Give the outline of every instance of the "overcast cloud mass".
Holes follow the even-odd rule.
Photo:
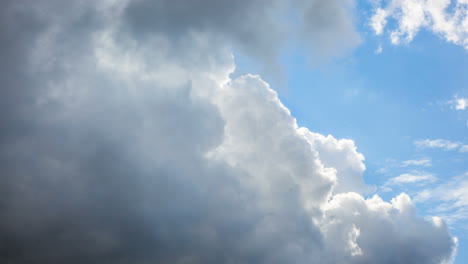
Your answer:
[[[237,1],[223,0],[171,1],[167,0],[103,1],[24,1],[6,0],[0,9],[0,94],[0,171],[0,263],[367,263],[449,263],[456,251],[456,239],[450,235],[444,222],[437,218],[429,221],[417,216],[410,198],[404,193],[387,202],[376,196],[366,200],[363,195],[373,188],[363,182],[364,156],[358,152],[353,141],[321,135],[299,127],[287,108],[280,102],[275,91],[256,74],[230,78],[235,69],[232,50],[236,49],[267,67],[277,67],[276,58],[287,36],[310,43],[311,54],[336,54],[353,47],[360,39],[353,26],[354,1],[299,1],[294,4],[279,0]],[[299,26],[286,19],[290,12],[297,15]]]

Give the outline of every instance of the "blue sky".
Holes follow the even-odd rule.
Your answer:
[[[439,216],[447,218],[451,231],[459,240],[458,256],[455,263],[466,263],[468,259],[468,224],[467,186],[454,190],[468,180],[468,152],[462,152],[460,148],[468,144],[468,109],[456,109],[454,100],[468,98],[468,49],[450,42],[423,26],[409,43],[392,44],[388,33],[377,36],[369,23],[371,15],[375,9],[371,4],[362,2],[357,9],[359,14],[357,23],[362,42],[354,49],[340,56],[317,62],[311,62],[307,50],[293,45],[284,51],[281,61],[286,85],[277,82],[281,100],[291,111],[300,126],[304,126],[315,132],[354,140],[360,153],[364,153],[366,169],[364,176],[366,183],[376,187],[376,191],[366,195],[377,194],[387,200],[402,192],[409,194],[415,203],[418,213],[426,217]],[[239,55],[235,57],[238,72],[261,72],[252,62]],[[421,140],[438,140],[459,144],[456,148],[450,149],[425,146],[415,143]],[[466,192],[444,202],[443,197],[434,197],[428,200],[420,199],[422,191],[435,192],[440,196],[447,192]],[[417,176],[414,181],[391,181],[401,175]],[[461,202],[459,207],[440,210],[442,202],[445,206]],[[388,28],[396,25],[397,21],[388,21]],[[275,80],[267,75],[263,77],[275,84]]]

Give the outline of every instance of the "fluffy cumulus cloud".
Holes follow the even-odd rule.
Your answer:
[[[468,49],[468,2],[464,0],[389,0],[387,1],[378,1],[373,14],[369,22],[376,35],[384,34],[389,19],[393,19],[395,26],[388,31],[392,44],[410,43],[421,29],[427,29],[440,36],[447,41]]]
[[[373,190],[372,186],[367,186],[364,182],[362,176],[365,170],[364,157],[360,152],[359,154],[353,141],[348,139],[344,139],[338,140],[330,135],[326,136],[316,133],[309,132],[306,128],[299,129],[305,134],[307,138],[319,155],[322,163],[327,167],[335,168],[338,179],[334,187],[334,193],[345,192],[352,192],[367,193]]]
[[[286,3],[282,1],[90,1],[12,1],[3,1],[0,11],[1,56],[0,133],[0,263],[311,263],[445,263],[451,260],[457,244],[442,221],[428,222],[415,215],[411,200],[403,194],[386,203],[377,196],[367,200],[357,193],[368,190],[362,178],[364,156],[357,151],[353,141],[323,136],[298,127],[295,120],[279,100],[277,94],[259,76],[251,75],[229,78],[235,67],[231,49],[235,48],[265,64],[280,46],[282,28],[286,26],[278,17]],[[310,18],[304,27],[352,30],[351,26],[328,20]],[[351,7],[316,1],[322,10],[346,19]],[[317,41],[334,39],[328,31],[325,36],[317,33]]]

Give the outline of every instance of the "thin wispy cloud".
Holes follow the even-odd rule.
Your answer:
[[[415,146],[422,149],[440,149],[445,151],[449,151],[456,150],[461,152],[465,152],[467,147],[467,145],[463,145],[461,142],[442,139],[433,139],[435,140],[427,139],[421,139],[423,140],[418,140],[414,141]]]
[[[429,158],[423,158],[421,159],[407,160],[402,162],[402,166],[404,167],[413,166],[419,166],[428,167],[432,166],[432,160]]]
[[[373,52],[375,52],[376,55],[377,53],[377,55],[382,53],[383,52],[383,48],[382,45],[379,45],[377,49]]]
[[[465,174],[451,179],[446,183],[419,191],[415,198],[415,202],[431,205],[431,213],[442,216],[450,222],[450,223],[464,226],[464,228],[468,228],[466,222],[468,219],[468,171]]]
[[[399,187],[397,188],[406,187],[413,185],[422,186],[427,184],[436,182],[438,178],[429,173],[415,170],[410,173],[404,173],[398,176],[391,178],[380,187],[381,191],[388,192],[393,190],[393,187]]]

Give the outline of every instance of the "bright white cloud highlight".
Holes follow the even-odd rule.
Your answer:
[[[468,108],[468,98],[461,98],[457,96],[454,96],[454,99],[453,99],[447,102],[451,105],[451,108],[453,108],[457,110],[464,110]]]
[[[337,180],[336,184],[334,187],[334,193],[349,192],[367,193],[373,191],[374,188],[365,184],[362,176],[366,168],[364,164],[364,156],[358,152],[353,140],[347,139],[342,139],[338,140],[331,135],[325,136],[317,133],[313,133],[304,128],[300,128],[300,130],[317,151],[323,164],[336,170]]]
[[[371,17],[370,21],[370,25],[374,30],[376,35],[380,35],[382,34],[387,22],[386,18],[388,17],[387,11],[381,8],[376,8],[374,12],[376,13]]]
[[[447,41],[468,49],[468,2],[464,0],[455,0],[453,8],[449,7],[452,1],[448,0],[390,0],[379,2],[369,22],[376,35],[380,35],[384,33],[388,20],[393,19],[397,25],[388,31],[392,44],[410,43],[413,39],[421,29],[427,29],[440,36]],[[381,3],[386,2],[385,7]]]

